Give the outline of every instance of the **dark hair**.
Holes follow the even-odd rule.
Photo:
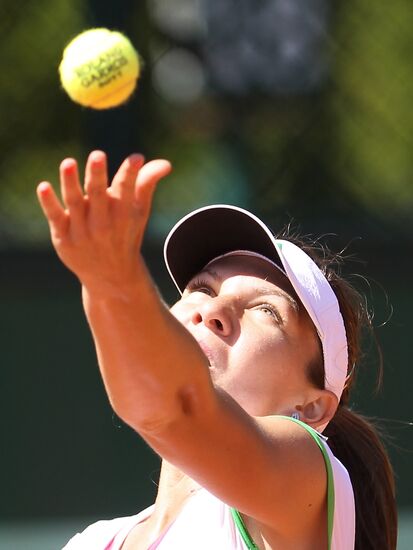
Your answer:
[[[366,329],[373,335],[373,328],[364,297],[340,275],[340,267],[343,260],[340,255],[334,254],[317,242],[307,240],[290,233],[289,228],[276,237],[289,240],[301,247],[319,266],[336,294],[344,321],[348,343],[348,379],[335,415],[324,430],[324,434],[328,437],[329,445],[335,455],[348,470],[352,483],[355,496],[356,518],[355,550],[395,550],[397,542],[397,511],[395,495],[395,486],[393,470],[385,448],[382,442],[383,434],[376,423],[351,409],[349,405],[350,392],[355,380],[362,353],[361,341]],[[310,363],[308,374],[311,381],[318,387],[324,388],[324,368],[320,354],[320,361]],[[382,364],[380,359],[378,374],[380,383],[382,375]]]

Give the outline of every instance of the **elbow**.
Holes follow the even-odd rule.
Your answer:
[[[127,424],[144,437],[157,435],[168,432],[172,426],[178,427],[180,425],[191,423],[197,423],[208,414],[208,410],[211,410],[213,400],[197,387],[190,385],[185,385],[176,390],[172,396],[158,396],[145,402],[128,399],[129,400],[111,398],[110,401],[114,412]]]
[[[126,402],[122,399],[109,399],[113,410],[118,417],[135,431],[144,436],[143,434],[158,433],[164,430],[173,420],[176,415],[173,414],[169,407],[162,406],[158,407],[148,406],[144,406],[138,401],[130,402]]]

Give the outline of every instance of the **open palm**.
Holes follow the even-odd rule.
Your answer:
[[[170,172],[171,166],[167,160],[154,160],[145,164],[143,156],[136,154],[127,157],[119,168],[109,187],[108,180],[106,155],[101,151],[94,151],[89,155],[86,165],[84,187],[80,182],[77,163],[73,158],[64,159],[60,166],[61,203],[49,181],[38,184],[37,195],[50,228],[52,242],[60,258],[67,267],[76,274],[83,285],[104,289],[108,287],[117,288],[133,281],[138,267],[138,257],[150,211],[154,191],[158,181]]]

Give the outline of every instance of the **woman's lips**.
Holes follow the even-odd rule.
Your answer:
[[[206,345],[203,341],[198,341],[198,344],[202,350],[204,354],[207,358],[210,366],[213,367],[215,366],[214,355],[210,347]]]

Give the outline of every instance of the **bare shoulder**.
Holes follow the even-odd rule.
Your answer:
[[[277,529],[281,524],[285,530],[297,529],[297,517],[300,517],[300,524],[303,529],[313,529],[323,522],[325,517],[327,489],[327,474],[324,459],[321,451],[314,438],[305,427],[285,417],[279,416],[255,418],[258,428],[262,433],[269,446],[270,463],[265,476],[267,487],[272,494],[273,505],[269,508],[268,512],[261,510],[257,519],[263,520],[266,525]],[[268,503],[270,499],[262,500]]]
[[[306,425],[302,422],[297,422],[291,418],[280,415],[272,415],[274,416],[254,417],[257,426],[264,437],[270,444],[275,446],[278,452],[284,452],[289,453],[298,449],[305,453],[309,452],[311,454],[318,458],[322,457],[314,436],[310,432],[317,435],[315,436],[319,438],[323,437],[311,426]]]
[[[258,428],[270,447],[274,462],[278,468],[282,468],[289,475],[283,481],[293,489],[295,483],[299,483],[300,488],[316,486],[316,493],[324,494],[327,486],[327,477],[324,459],[316,440],[309,432],[318,433],[311,428],[306,427],[284,416],[268,416],[266,417],[254,417]],[[275,471],[276,479],[280,478]]]

